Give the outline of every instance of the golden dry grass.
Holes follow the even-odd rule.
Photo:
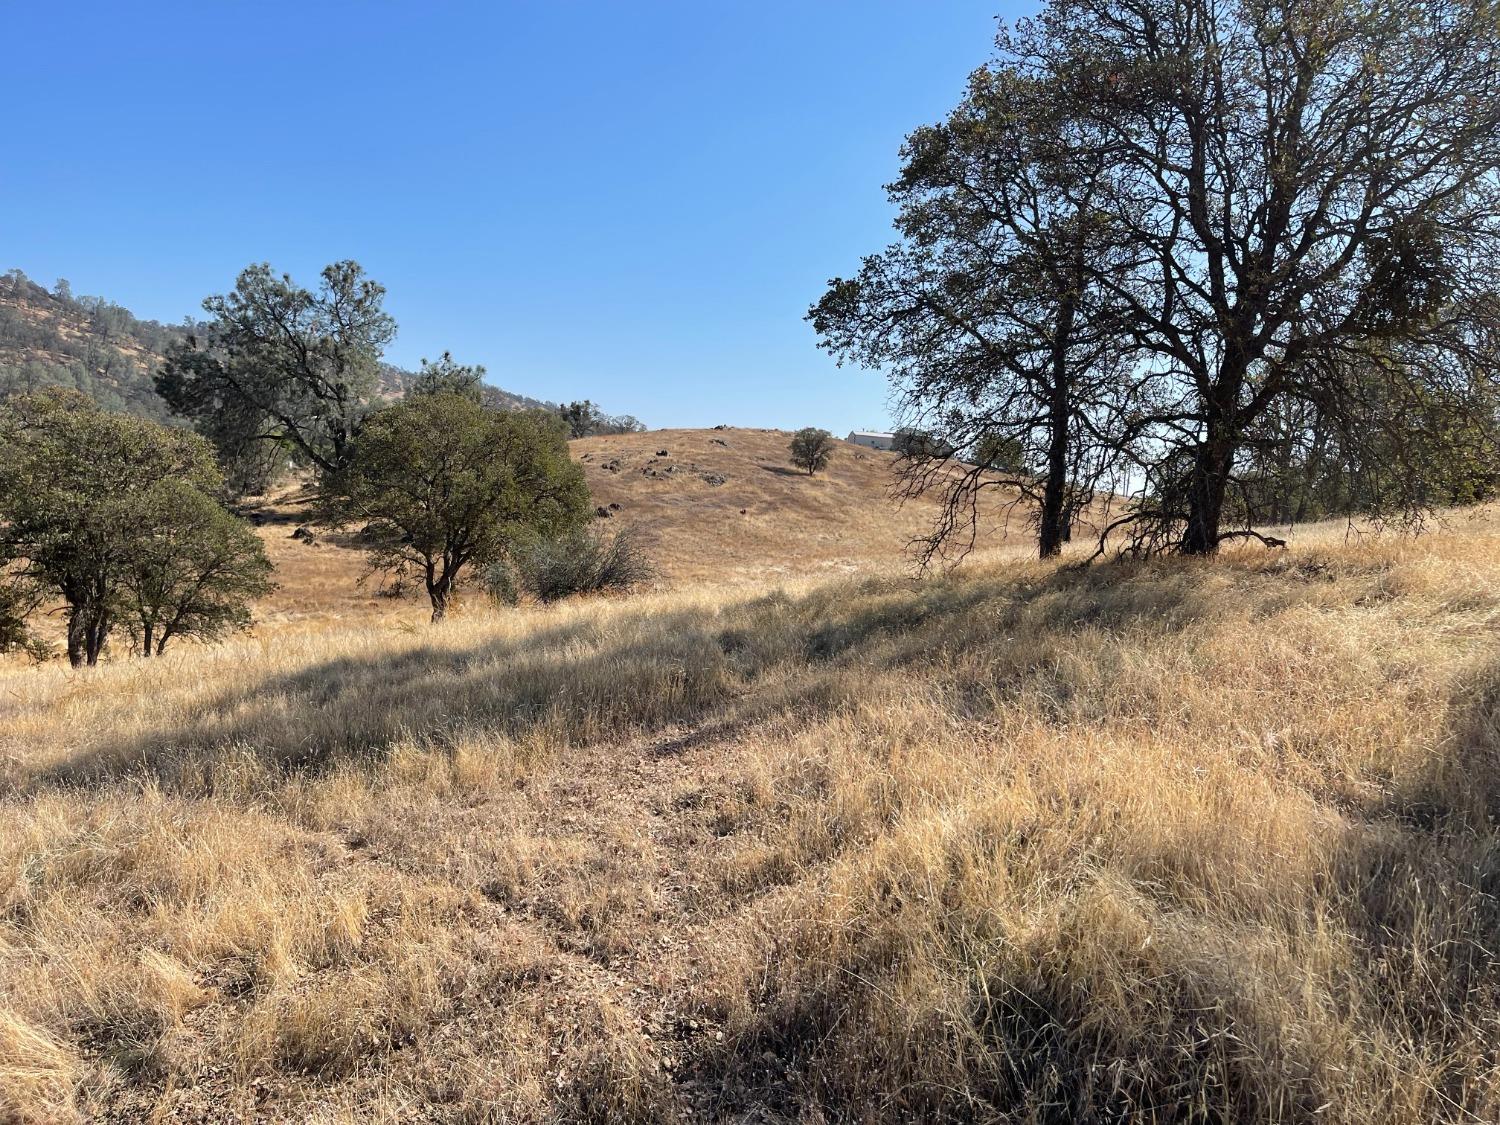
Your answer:
[[[894,456],[838,441],[830,467],[811,478],[788,464],[789,431],[728,428],[721,430],[665,430],[574,440],[571,445],[597,505],[612,513],[604,526],[637,528],[658,575],[657,590],[702,585],[754,587],[791,578],[910,572],[909,541],[928,530],[937,510],[933,498],[920,497],[898,506],[892,498]],[[320,532],[315,544],[293,539],[291,534],[310,517],[302,487],[284,488],[260,508],[261,530],[280,588],[256,607],[257,633],[314,632],[359,621],[418,627],[428,618],[419,600],[382,597],[379,575],[361,582],[365,567],[354,535]],[[1000,499],[986,497],[984,532],[977,545],[980,558],[1025,557],[1034,552],[1023,509],[1007,510]]]
[[[907,542],[927,532],[937,509],[934,500],[923,496],[898,506],[890,499],[895,455],[837,441],[829,467],[812,477],[788,464],[789,431],[730,428],[722,430],[668,430],[581,439],[571,443],[598,505],[620,504],[612,522],[641,527],[668,582],[761,583],[814,574],[841,575],[878,568],[897,572],[905,567]],[[1028,554],[1033,548],[1026,533],[1024,513],[1015,513],[1009,540],[1003,515],[987,500],[989,514],[979,547]]]
[[[1490,1122],[1500,1117],[1497,945],[1500,529],[1488,518],[1415,539],[1345,542],[1336,528],[1303,535],[1288,553],[1236,550],[1221,560],[1070,569],[1010,559],[919,582],[892,574],[669,588],[633,598],[495,613],[476,606],[439,628],[413,627],[406,607],[338,622],[317,589],[287,588],[287,619],[241,641],[73,673],[57,665],[0,672],[0,1121],[349,1121],[802,1120]],[[307,550],[309,573],[351,564],[328,544]]]

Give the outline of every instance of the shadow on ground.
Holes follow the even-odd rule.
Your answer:
[[[1081,570],[1033,568],[1017,576],[953,576],[925,580],[873,579],[826,585],[806,594],[775,593],[724,606],[651,612],[623,606],[526,634],[462,648],[422,645],[373,656],[346,656],[230,690],[206,700],[189,722],[123,741],[101,736],[68,759],[21,782],[22,790],[57,785],[101,787],[125,778],[199,791],[217,756],[249,757],[280,772],[321,770],[340,760],[377,761],[400,741],[443,747],[463,739],[544,737],[562,746],[653,734],[699,723],[717,709],[720,722],[741,725],[767,715],[827,711],[858,692],[863,674],[937,663],[973,647],[1054,628],[1174,632],[1218,610],[1191,568],[1111,566]]]

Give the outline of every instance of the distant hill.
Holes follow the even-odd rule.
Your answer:
[[[129,310],[102,297],[75,297],[64,282],[49,290],[31,280],[19,269],[0,274],[0,395],[58,385],[82,390],[106,407],[164,422],[172,418],[167,406],[154,389],[152,377],[168,346],[188,331],[191,322],[171,326],[136,317]],[[508,409],[557,409],[554,404],[486,385],[487,401]],[[417,373],[389,364],[381,365],[380,392],[383,397],[398,398]]]
[[[151,375],[168,345],[186,329],[139,319],[119,305],[98,297],[74,297],[63,282],[52,292],[30,280],[18,269],[0,275],[0,395],[50,386],[70,387],[86,392],[106,407],[166,422],[171,413],[153,388]]]
[[[608,512],[609,526],[638,526],[648,541],[648,551],[668,580],[744,581],[782,575],[854,572],[873,566],[907,568],[909,541],[930,531],[938,512],[935,498],[926,495],[901,504],[892,497],[897,455],[838,440],[828,468],[811,477],[789,464],[790,431],[742,428],[662,430],[584,438],[571,442],[573,457],[582,464],[595,505]],[[979,549],[1001,548],[1028,554],[1032,551],[1023,507],[1006,516],[1005,505],[1013,493],[987,497]]]

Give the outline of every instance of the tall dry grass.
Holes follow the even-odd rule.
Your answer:
[[[1500,536],[1489,522],[1406,541],[1307,537],[1290,552],[1076,570],[1015,561],[921,582],[885,577],[753,591],[711,589],[464,617],[432,630],[391,622],[279,634],[76,674],[54,667],[0,673],[0,1120],[448,1120],[1492,1121],[1500,1118],[1497,1063],[1500,687]]]

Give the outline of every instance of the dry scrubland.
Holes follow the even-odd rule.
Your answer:
[[[1492,1121],[1500,1118],[1497,801],[1500,797],[1500,522],[1486,517],[1408,542],[1304,534],[1288,553],[1239,550],[1218,561],[1066,569],[1010,560],[919,583],[891,575],[670,589],[627,599],[467,615],[431,630],[394,615],[310,625],[307,614],[242,641],[74,674],[59,666],[0,670],[0,1120],[547,1121],[551,1120]],[[287,605],[316,603],[289,585]]]

